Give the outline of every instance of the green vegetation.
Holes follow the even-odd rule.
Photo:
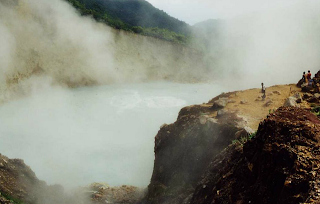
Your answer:
[[[236,140],[234,140],[233,139],[232,144],[238,144],[242,146],[248,141],[255,137],[257,133],[258,132],[255,132],[251,134],[246,136],[247,137],[242,137]]]
[[[311,112],[313,112],[316,116],[320,117],[320,106],[312,106]]]
[[[0,196],[4,197],[5,199],[10,201],[14,204],[24,204],[21,200],[14,198],[11,196],[7,194],[0,192]]]
[[[172,42],[184,44],[188,43],[191,34],[189,25],[170,16],[164,12],[157,9],[147,2],[143,0],[65,0],[74,6],[83,16],[91,16],[98,21],[106,24],[116,29],[119,29],[147,36],[150,36]]]
[[[269,114],[276,112],[275,111],[275,109],[269,109]]]

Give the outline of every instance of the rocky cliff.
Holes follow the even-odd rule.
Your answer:
[[[26,165],[22,160],[18,159],[10,159],[0,154],[0,203],[24,203],[28,204],[41,203],[45,203],[49,204],[54,203],[69,203],[65,196],[63,188],[59,185],[49,186],[44,182],[39,180],[29,166]]]
[[[43,182],[38,180],[30,168],[20,160],[0,156],[0,189],[1,197],[0,203],[50,203],[111,203],[172,204],[251,203],[305,203],[320,202],[319,176],[320,120],[318,120],[320,99],[318,94],[304,93],[290,85],[267,87],[267,98],[262,100],[258,89],[253,89],[222,94],[214,98],[207,103],[185,107],[180,111],[176,122],[172,124],[163,124],[155,138],[155,160],[153,174],[145,196],[140,200],[143,190],[130,186],[123,186],[114,188],[101,184],[95,184],[86,188],[81,188],[80,193],[75,196],[66,196],[61,186],[48,186]],[[256,132],[256,122],[261,118],[266,118],[261,120]],[[276,105],[285,106],[275,109]]]
[[[308,110],[291,107],[281,107],[275,112],[269,115],[260,125],[257,133],[255,137],[243,145],[243,149],[240,145],[231,145],[213,160],[202,180],[198,185],[193,195],[190,203],[196,204],[207,203],[292,203],[312,203],[319,199],[319,162],[320,156],[319,152],[320,142],[320,122],[318,118]]]
[[[186,204],[237,203],[309,203],[319,199],[318,176],[320,129],[320,122],[316,115],[310,111],[310,107],[320,103],[316,96],[312,96],[308,93],[301,93],[300,90],[289,85],[284,87],[278,86],[268,88],[267,99],[263,100],[253,93],[258,93],[258,89],[223,94],[212,99],[209,103],[200,105],[183,108],[180,112],[176,123],[162,126],[155,139],[155,161],[153,174],[146,197],[140,203],[153,204],[169,204],[182,203]],[[254,108],[252,116],[266,117],[259,125],[257,133],[247,126],[256,127],[254,122],[247,122],[251,112],[247,111],[246,117],[242,117],[248,106]],[[287,106],[274,109],[275,104]],[[283,92],[288,89],[288,93]]]
[[[148,194],[142,202],[150,204],[157,203],[183,203],[194,190],[205,171],[213,158],[232,142],[237,136],[243,135],[245,138],[249,134],[247,130],[251,132],[249,127],[244,126],[244,120],[234,112],[223,111],[223,106],[227,104],[226,98],[218,98],[211,104],[196,105],[183,108],[180,112],[176,122],[169,125],[163,125],[155,138],[155,163],[151,182],[148,188]]]
[[[48,185],[43,181],[39,180],[29,166],[26,165],[23,160],[17,159],[10,159],[7,157],[0,154],[0,204],[82,204],[117,203],[134,204],[139,200],[143,194],[143,189],[131,186],[124,185],[119,187],[111,187],[105,184],[95,183],[85,187],[80,187],[72,191],[66,192],[62,186],[58,185]]]

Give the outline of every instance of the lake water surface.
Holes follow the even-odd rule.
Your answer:
[[[116,85],[80,88],[69,90],[54,88],[34,93],[30,97],[0,105],[0,132],[1,136],[0,153],[11,158],[21,158],[29,165],[39,178],[50,184],[60,183],[68,189],[82,185],[87,185],[93,182],[103,182],[113,185],[120,185],[125,184],[146,187],[150,180],[152,172],[154,159],[154,138],[162,124],[175,122],[180,108],[188,105],[206,102],[227,89],[211,84],[180,84],[164,82],[151,83]]]

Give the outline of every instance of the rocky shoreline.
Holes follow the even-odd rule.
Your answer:
[[[169,204],[250,203],[311,203],[320,200],[318,171],[320,139],[320,121],[318,117],[320,96],[315,93],[304,93],[298,88],[293,85],[282,85],[267,88],[267,100],[262,100],[258,89],[252,89],[243,91],[224,93],[201,105],[194,105],[182,108],[176,121],[172,124],[163,124],[155,138],[155,158],[153,174],[149,185],[146,191],[132,186],[111,187],[107,185],[97,183],[79,190],[72,195],[66,194],[61,186],[48,186],[42,181],[38,180],[30,168],[21,160],[8,158],[0,154],[0,203],[86,203]]]

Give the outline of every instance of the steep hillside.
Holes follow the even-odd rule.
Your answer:
[[[133,32],[162,39],[179,43],[186,43],[188,40],[187,36],[190,36],[191,32],[190,26],[184,22],[170,16],[166,13],[154,7],[146,1],[142,0],[65,0],[72,4],[75,8],[79,10],[82,15],[91,15],[98,21],[103,22],[115,28]]]
[[[112,28],[96,22],[90,18],[80,17],[70,5],[65,2],[56,0],[49,5],[45,0],[33,1],[17,1],[17,4],[11,4],[0,1],[0,10],[1,26],[6,29],[1,29],[2,42],[1,51],[4,57],[1,62],[0,95],[0,102],[29,92],[35,81],[45,84],[75,87],[90,85],[96,85],[127,82],[140,82],[166,80],[184,82],[196,82],[205,81],[212,77],[211,73],[206,67],[203,61],[203,53],[181,45]]]

